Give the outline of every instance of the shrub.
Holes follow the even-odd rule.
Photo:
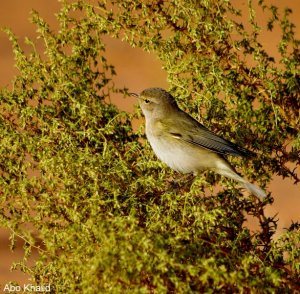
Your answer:
[[[255,10],[250,2],[249,10],[251,29],[245,30],[240,12],[227,1],[141,1],[129,0],[93,5],[84,1],[64,2],[58,15],[59,31],[55,33],[36,11],[32,13],[32,20],[36,25],[39,38],[44,42],[44,54],[38,53],[32,40],[26,40],[32,49],[30,54],[25,54],[14,35],[7,31],[12,42],[19,74],[13,83],[12,90],[2,89],[0,93],[1,103],[1,225],[10,229],[12,246],[18,236],[25,240],[24,259],[14,265],[30,275],[36,285],[50,284],[54,293],[182,293],[203,292],[207,293],[266,292],[291,293],[299,289],[300,257],[299,244],[300,234],[298,224],[294,223],[277,241],[271,240],[276,228],[276,219],[264,216],[264,208],[273,201],[270,194],[263,202],[242,196],[240,188],[230,181],[208,172],[192,181],[172,171],[157,160],[144,138],[143,132],[133,131],[131,120],[141,115],[138,111],[134,114],[124,113],[108,100],[113,93],[127,94],[127,88],[120,89],[114,86],[115,69],[106,58],[103,35],[124,40],[132,46],[154,53],[163,62],[172,93],[177,97],[179,105],[196,117],[200,116],[210,128],[237,143],[255,151],[259,155],[251,161],[235,160],[236,164],[247,177],[265,187],[274,174],[300,181],[293,169],[299,161],[299,41],[295,39],[294,27],[288,17],[291,11],[287,8],[281,16],[277,9],[260,1],[255,9],[262,9],[269,18],[267,28],[280,27],[283,34],[278,47],[281,59],[277,61],[265,51],[259,40],[261,28],[255,21]],[[253,234],[245,227],[245,213],[259,219],[261,229]],[[29,267],[27,261],[33,249],[40,254],[33,267]],[[218,183],[222,186],[219,192],[210,192],[211,197],[205,197],[205,188],[212,187]]]

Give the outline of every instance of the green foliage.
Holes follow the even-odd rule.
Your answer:
[[[266,25],[270,30],[278,25],[284,33],[278,47],[281,56],[280,65],[263,49],[258,37],[261,29],[255,21],[255,9],[249,7],[251,30],[245,30],[238,11],[227,1],[154,1],[116,0],[108,4],[101,2],[94,6],[83,1],[64,3],[58,16],[59,32],[54,32],[35,11],[31,20],[36,24],[39,39],[44,42],[44,55],[36,52],[34,40],[26,40],[32,47],[31,54],[25,55],[15,36],[9,32],[19,71],[12,90],[2,89],[0,93],[1,105],[0,113],[1,131],[0,159],[1,175],[1,225],[11,230],[12,248],[18,236],[25,241],[25,258],[15,265],[30,274],[35,284],[50,284],[54,293],[233,293],[242,292],[291,293],[300,289],[300,233],[298,224],[294,224],[276,241],[271,240],[277,225],[275,219],[265,217],[264,208],[273,201],[270,196],[262,203],[255,199],[239,197],[241,193],[231,182],[209,173],[192,181],[173,172],[157,160],[141,134],[133,132],[131,125],[133,115],[119,111],[108,99],[114,93],[126,93],[127,89],[117,89],[112,82],[116,71],[105,57],[104,35],[122,39],[131,45],[156,54],[163,62],[173,92],[182,106],[195,116],[199,115],[210,127],[259,154],[252,162],[236,162],[248,177],[265,184],[276,174],[299,181],[291,166],[299,164],[299,87],[299,41],[295,39],[293,24],[288,19],[289,9],[281,17],[276,8],[259,3],[270,19]],[[246,212],[259,220],[262,229],[252,234],[244,226]],[[204,189],[218,183],[224,188],[210,197],[204,197]],[[39,257],[32,268],[28,266],[27,260],[33,250],[38,251]]]

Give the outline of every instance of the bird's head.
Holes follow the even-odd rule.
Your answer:
[[[177,105],[172,95],[165,90],[161,88],[149,88],[144,90],[139,94],[134,93],[130,93],[131,96],[137,97],[141,108],[146,118],[154,115],[156,116],[160,114],[164,114],[164,112],[169,111],[173,108],[177,108]]]

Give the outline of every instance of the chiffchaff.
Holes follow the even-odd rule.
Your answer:
[[[184,173],[192,173],[196,174],[201,171],[207,169],[229,178],[233,179],[239,182],[252,194],[260,198],[266,197],[266,193],[258,187],[250,183],[239,175],[224,157],[225,155],[240,156],[249,156],[251,153],[247,150],[232,143],[216,135],[179,108],[175,100],[172,95],[163,89],[159,88],[151,88],[143,90],[140,94],[130,93],[130,95],[137,97],[141,108],[145,117],[146,125],[146,135],[156,155],[161,160],[174,170]]]

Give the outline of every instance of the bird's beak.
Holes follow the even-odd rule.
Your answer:
[[[129,93],[129,95],[134,97],[139,98],[140,95],[135,93]]]

